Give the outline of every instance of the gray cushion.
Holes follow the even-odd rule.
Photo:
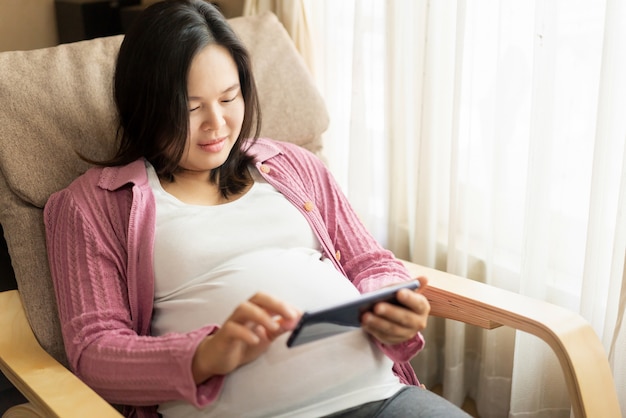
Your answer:
[[[116,126],[111,87],[115,58],[122,36],[115,36],[31,51],[0,52],[0,170],[0,223],[4,230],[19,289],[25,304],[27,314],[36,335],[46,350],[62,361],[65,357],[62,346],[53,292],[47,264],[42,216],[42,209],[51,193],[64,187],[89,167],[77,157],[76,151],[92,158],[104,158],[112,152]],[[267,13],[261,16],[231,19],[231,23],[251,52],[253,67],[259,90],[263,118],[262,135],[299,144],[315,152],[321,150],[321,136],[329,124],[326,109],[303,62],[286,32],[274,15]]]

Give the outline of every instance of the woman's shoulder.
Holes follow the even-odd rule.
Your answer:
[[[147,184],[147,173],[145,165],[145,161],[141,159],[126,165],[109,167],[101,166],[93,166],[89,168],[83,173],[73,180],[70,184],[51,195],[49,201],[61,199],[70,199],[78,203],[82,201],[91,202],[99,200],[110,192],[114,192],[124,188],[124,186],[131,184]]]
[[[292,159],[313,161],[316,162],[322,162],[315,154],[303,147],[295,143],[285,141],[281,141],[265,137],[261,137],[252,143],[250,149],[251,153],[255,155],[257,159],[264,160],[274,157],[278,155],[282,155]]]
[[[89,185],[93,186],[97,186],[103,189],[113,191],[128,184],[140,184],[147,181],[146,161],[142,159],[138,159],[128,164],[119,166],[93,166],[89,168],[82,174],[75,179],[68,187],[69,188]]]

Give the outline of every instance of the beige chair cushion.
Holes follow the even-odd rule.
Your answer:
[[[111,87],[115,58],[122,36],[115,36],[31,51],[16,51],[0,53],[0,170],[0,223],[3,227],[18,284],[33,330],[45,349],[63,362],[65,357],[61,341],[56,308],[46,258],[42,210],[50,194],[64,187],[89,167],[77,157],[75,151],[93,158],[104,158],[112,152],[116,126]],[[315,152],[321,149],[321,136],[329,124],[326,110],[306,68],[283,27],[274,15],[268,13],[260,16],[231,19],[231,23],[250,51],[263,114],[262,135],[299,144]]]

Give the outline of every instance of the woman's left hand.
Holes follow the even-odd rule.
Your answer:
[[[404,289],[397,292],[397,299],[403,305],[401,306],[383,302],[376,304],[371,312],[366,312],[361,319],[363,330],[367,332],[383,344],[392,345],[404,342],[414,337],[417,333],[425,328],[427,324],[428,315],[430,311],[430,305],[426,297],[420,293],[427,285],[427,279],[423,277],[419,277],[420,287],[415,291]]]

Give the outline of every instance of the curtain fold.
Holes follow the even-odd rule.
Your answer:
[[[344,1],[316,0],[305,3],[310,11],[316,58],[316,75],[331,116],[331,127],[324,138],[328,162],[364,220],[377,237],[400,257],[553,303],[578,312],[591,323],[608,352],[622,409],[626,417],[625,253],[626,247],[626,95],[626,4],[619,0],[594,1],[588,0],[481,1],[377,0]],[[567,417],[571,412],[566,388],[556,357],[542,340],[507,329],[486,330],[433,318],[425,332],[427,347],[412,361],[421,380],[429,386],[443,382],[444,396],[459,405],[468,394],[476,400],[480,417]]]
[[[623,24],[626,19],[626,4],[618,0],[607,0],[598,112],[590,204],[590,217],[582,292],[587,296],[582,298],[581,313],[593,323],[608,351],[621,406],[622,415],[626,416],[626,343],[626,328],[623,321],[626,308],[626,122],[622,116],[626,113],[626,52],[623,47],[626,43],[626,29]],[[598,284],[597,276],[606,278]]]

